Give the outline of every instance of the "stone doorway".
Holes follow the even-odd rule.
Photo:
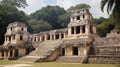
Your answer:
[[[73,47],[73,55],[78,55],[78,47]]]
[[[10,56],[11,58],[13,53],[11,49],[10,51]]]
[[[62,48],[62,56],[65,56],[65,48]]]

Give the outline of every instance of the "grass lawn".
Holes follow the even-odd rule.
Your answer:
[[[0,67],[17,67],[17,66],[11,66],[16,64],[26,64],[31,66],[24,66],[24,67],[120,67],[120,65],[113,65],[113,64],[78,64],[78,63],[58,63],[58,62],[41,62],[39,63],[39,62],[35,63],[34,62],[25,62],[25,61],[13,61],[13,60],[11,61],[10,60],[0,60]],[[8,66],[5,66],[5,65],[8,65]],[[9,66],[10,65],[10,66]]]

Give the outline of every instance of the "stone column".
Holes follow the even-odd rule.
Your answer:
[[[6,52],[5,50],[4,52],[4,58],[6,58],[7,57]]]
[[[42,37],[40,35],[39,39],[40,37],[40,41],[42,41]]]
[[[52,39],[56,40],[56,34],[54,34],[54,38]]]
[[[71,17],[71,21],[73,21],[73,17]]]
[[[12,50],[12,56],[14,59],[15,55],[15,50]]]
[[[74,34],[76,34],[76,25],[74,28]]]
[[[66,37],[66,33],[64,33],[63,36],[64,39]]]
[[[45,36],[45,40],[47,40],[47,35],[45,33],[44,38]]]
[[[96,26],[94,24],[92,29],[94,34],[96,34]]]
[[[86,24],[88,25],[85,25],[85,33],[88,34],[90,33],[90,25]]]
[[[66,51],[65,52],[66,56],[72,56],[72,47],[66,47]]]
[[[36,38],[37,43],[39,40],[38,35]]]
[[[60,32],[59,35],[59,39],[63,38],[62,37]]]
[[[50,40],[52,40],[52,34],[50,34]]]
[[[75,22],[77,19],[77,17],[74,17]]]
[[[83,28],[84,27],[80,26],[80,34],[84,33],[82,32]]]
[[[10,58],[10,50],[8,50],[8,58]]]
[[[68,35],[71,35],[71,27],[69,27],[68,30]]]

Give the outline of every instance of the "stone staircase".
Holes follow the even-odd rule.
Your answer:
[[[59,56],[61,57],[57,57],[59,58],[55,61],[60,62],[73,63],[83,63],[83,61],[85,58],[86,57],[76,56]]]
[[[40,62],[44,61],[44,59],[51,55],[55,50],[56,49],[61,45],[59,44],[61,44],[59,40],[53,40],[49,41],[45,41],[39,44],[39,46],[33,51],[28,55],[23,57],[17,60],[24,61],[29,61],[36,62]],[[34,45],[34,44],[33,43],[33,45]]]
[[[112,37],[108,38],[96,38],[93,43],[95,53],[93,54],[95,55],[89,55],[89,57],[88,62],[91,63],[107,64],[120,64],[120,41],[119,43],[120,39],[120,38]]]

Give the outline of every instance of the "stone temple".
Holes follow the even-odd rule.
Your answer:
[[[92,22],[92,16],[88,9],[84,8],[86,9],[80,9],[72,11],[72,15],[70,17],[70,23],[69,23],[67,28],[54,30],[43,32],[42,32],[35,34],[30,34],[27,30],[27,28],[25,24],[18,22],[11,23],[7,28],[7,31],[5,35],[5,39],[4,44],[0,46],[0,58],[1,60],[5,59],[9,59],[10,60],[15,59],[21,61],[43,62],[52,62],[54,61],[59,62],[78,63],[103,63],[108,64],[106,63],[119,64],[120,62],[120,31],[114,30],[113,30],[109,33],[108,33],[106,37],[100,37],[100,36],[96,34],[96,24],[95,26]]]

